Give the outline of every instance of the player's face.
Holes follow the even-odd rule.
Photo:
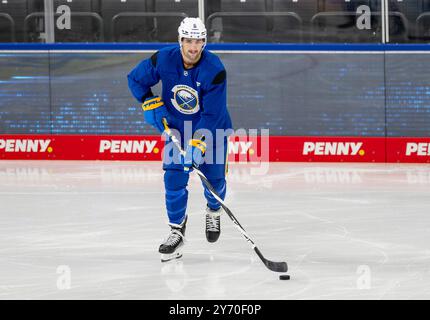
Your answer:
[[[200,58],[203,47],[205,42],[204,39],[192,39],[184,38],[180,41],[182,41],[182,55],[185,63],[188,64],[193,64],[197,63]]]

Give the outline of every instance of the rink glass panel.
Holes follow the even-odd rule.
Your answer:
[[[144,123],[143,112],[140,105],[132,96],[128,89],[127,74],[143,59],[150,57],[150,54],[127,54],[120,52],[116,53],[53,53],[51,57],[51,79],[52,97],[51,104],[53,133],[60,134],[156,134],[156,131]]]
[[[4,53],[0,52],[0,133],[5,134],[46,134],[51,132],[50,105],[49,70],[49,59],[47,53]]]
[[[228,72],[228,105],[236,128],[257,129],[269,128],[272,135],[319,135],[384,136],[384,129],[383,54],[368,55],[291,54],[245,54],[233,53],[231,54],[219,54]],[[156,130],[145,124],[139,103],[133,99],[127,85],[127,74],[142,59],[147,58],[151,54],[97,53],[53,53],[51,58],[52,122],[53,134],[157,134]],[[160,89],[158,85],[153,91],[161,95]],[[249,65],[255,66],[252,70]]]
[[[368,55],[358,54],[333,55],[327,54],[270,54],[270,58],[264,54],[234,54],[220,54],[228,72],[228,105],[236,128],[257,129],[269,128],[272,135],[322,135],[383,136],[385,124],[383,62],[383,54]],[[155,130],[145,124],[139,103],[132,98],[127,86],[127,73],[144,58],[150,54],[80,54],[56,53],[52,56],[52,105],[53,133],[142,134],[158,134]],[[159,86],[153,90],[160,94]],[[249,65],[255,66],[252,70]]]
[[[245,128],[269,128],[272,135],[286,135],[299,136],[303,135],[354,136],[384,136],[384,91],[383,54],[366,54],[286,53],[255,54],[248,53],[244,54],[220,54],[228,71],[229,107],[236,127]]]
[[[387,94],[386,108],[387,110],[387,136],[392,137],[399,137],[403,136],[416,137],[430,137],[430,85],[428,80],[430,72],[430,52],[425,54],[391,53],[386,53],[386,72]]]
[[[228,105],[236,128],[270,129],[271,135],[312,136],[428,136],[430,119],[428,94],[430,89],[426,82],[430,54],[385,54],[386,69],[384,74],[384,53],[273,53],[267,54],[261,53],[219,53],[228,71]],[[110,134],[158,134],[155,130],[145,123],[140,105],[130,94],[126,77],[129,71],[143,59],[149,57],[151,53],[57,53],[45,53],[17,53],[0,55],[0,75],[2,83],[0,90],[0,125],[1,133]],[[160,85],[153,92],[160,94]]]

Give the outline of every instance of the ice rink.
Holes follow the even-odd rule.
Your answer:
[[[204,231],[204,200],[200,181],[193,172],[190,182],[187,234],[187,241],[182,259],[166,263],[160,263],[158,246],[169,232],[164,206],[163,174],[160,163],[149,162],[41,161],[0,161],[0,299],[261,299],[430,299],[430,164],[269,163],[261,167],[243,164],[231,164],[226,203],[266,257],[275,261],[288,261],[290,281],[279,281],[278,274],[267,270],[226,214],[222,218],[222,232],[219,242],[212,244],[206,241]]]

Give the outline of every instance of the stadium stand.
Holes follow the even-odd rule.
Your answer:
[[[389,9],[392,11],[396,11],[400,12],[405,15],[408,21],[409,25],[409,37],[408,42],[428,42],[430,39],[430,22],[429,15],[425,13],[430,10],[430,1],[422,0],[411,0],[399,2],[394,0],[391,0],[389,4]]]
[[[303,0],[295,2],[280,0],[273,0],[273,11],[281,13],[288,12],[298,16],[294,17],[285,17],[281,16],[277,17],[273,17],[273,38],[274,42],[305,42],[310,39],[310,21],[313,15],[315,15],[318,11],[318,2],[313,0]]]
[[[416,38],[417,42],[430,42],[430,10],[419,15],[416,20]]]
[[[210,39],[215,42],[270,42],[271,24],[269,17],[267,16],[269,0],[220,0],[220,11],[213,13],[207,18],[208,30],[210,35]]]
[[[6,1],[2,0],[0,3],[0,42],[8,42],[23,41],[23,27],[24,19],[27,14],[27,0],[8,0]]]
[[[103,41],[103,22],[100,16],[95,12],[97,7],[97,2],[89,0],[53,0],[55,23],[55,42],[94,42]],[[27,2],[28,14],[25,18],[24,23],[24,41],[29,42],[44,42],[44,14],[44,0],[33,1],[31,0]],[[69,12],[71,21],[70,30],[67,26],[61,27],[57,26],[57,18],[61,22],[66,21],[60,17]],[[68,8],[71,11],[60,10]],[[60,6],[67,6],[67,8],[62,7]]]
[[[100,11],[104,22],[105,38],[107,41],[118,42],[142,42],[151,41],[151,28],[149,23],[150,18],[144,16],[148,11],[146,0],[101,0],[100,5]],[[144,15],[139,17],[139,14]]]
[[[176,42],[178,38],[177,28],[171,26],[178,26],[184,17],[189,16],[194,17],[198,17],[198,0],[149,0],[151,3],[151,7],[155,15],[153,21],[153,41],[164,42]]]
[[[338,42],[369,43],[381,41],[382,27],[382,21],[380,7],[380,2],[373,0],[359,0],[347,2],[340,0],[325,0],[320,7],[321,11],[312,17],[311,22],[313,30],[313,42]],[[390,38],[390,42],[406,42],[408,39],[408,22],[404,14],[396,10],[389,13]],[[357,11],[361,5],[369,6],[371,17],[371,29],[358,29],[356,25]]]
[[[87,0],[54,0],[54,6],[55,10],[59,10],[60,6],[65,5],[69,8],[71,13],[71,29],[65,29],[55,28],[55,38],[56,42],[96,42],[104,40],[103,20],[97,11],[99,9],[97,1]],[[61,13],[60,13],[55,16],[59,17]]]
[[[353,43],[368,42],[380,42],[382,33],[381,4],[380,0],[244,0],[205,0],[205,17],[210,42],[321,42]],[[72,26],[71,30],[55,28],[55,42],[96,42],[100,41],[125,42],[173,42],[177,40],[176,27],[184,16],[198,16],[198,0],[52,0],[56,11],[60,5],[67,5],[71,10]],[[0,0],[0,42],[44,42],[44,0]],[[430,0],[409,0],[405,1],[389,0],[389,8],[390,42],[396,43],[419,42],[428,42],[430,38]],[[358,30],[356,26],[357,8],[361,5],[369,6],[371,13],[371,30]],[[56,18],[60,17],[61,13],[55,13]]]
[[[430,42],[430,1],[424,0],[422,0],[422,13],[417,17],[416,22],[418,35],[422,41],[429,42]]]

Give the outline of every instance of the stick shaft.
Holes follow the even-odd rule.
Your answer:
[[[193,164],[193,168],[199,176],[203,183],[214,197],[220,204],[224,210],[233,222],[239,231],[246,240],[248,242],[251,244],[252,248],[256,253],[268,269],[277,272],[285,272],[289,269],[285,262],[273,262],[265,258],[252,240],[228,207],[227,207],[222,199],[218,194],[204,174]],[[185,151],[182,148],[178,140],[172,133],[170,129],[167,124],[167,120],[163,119],[163,122],[165,129],[166,134],[170,137],[172,141],[178,149],[181,155],[185,155]]]

